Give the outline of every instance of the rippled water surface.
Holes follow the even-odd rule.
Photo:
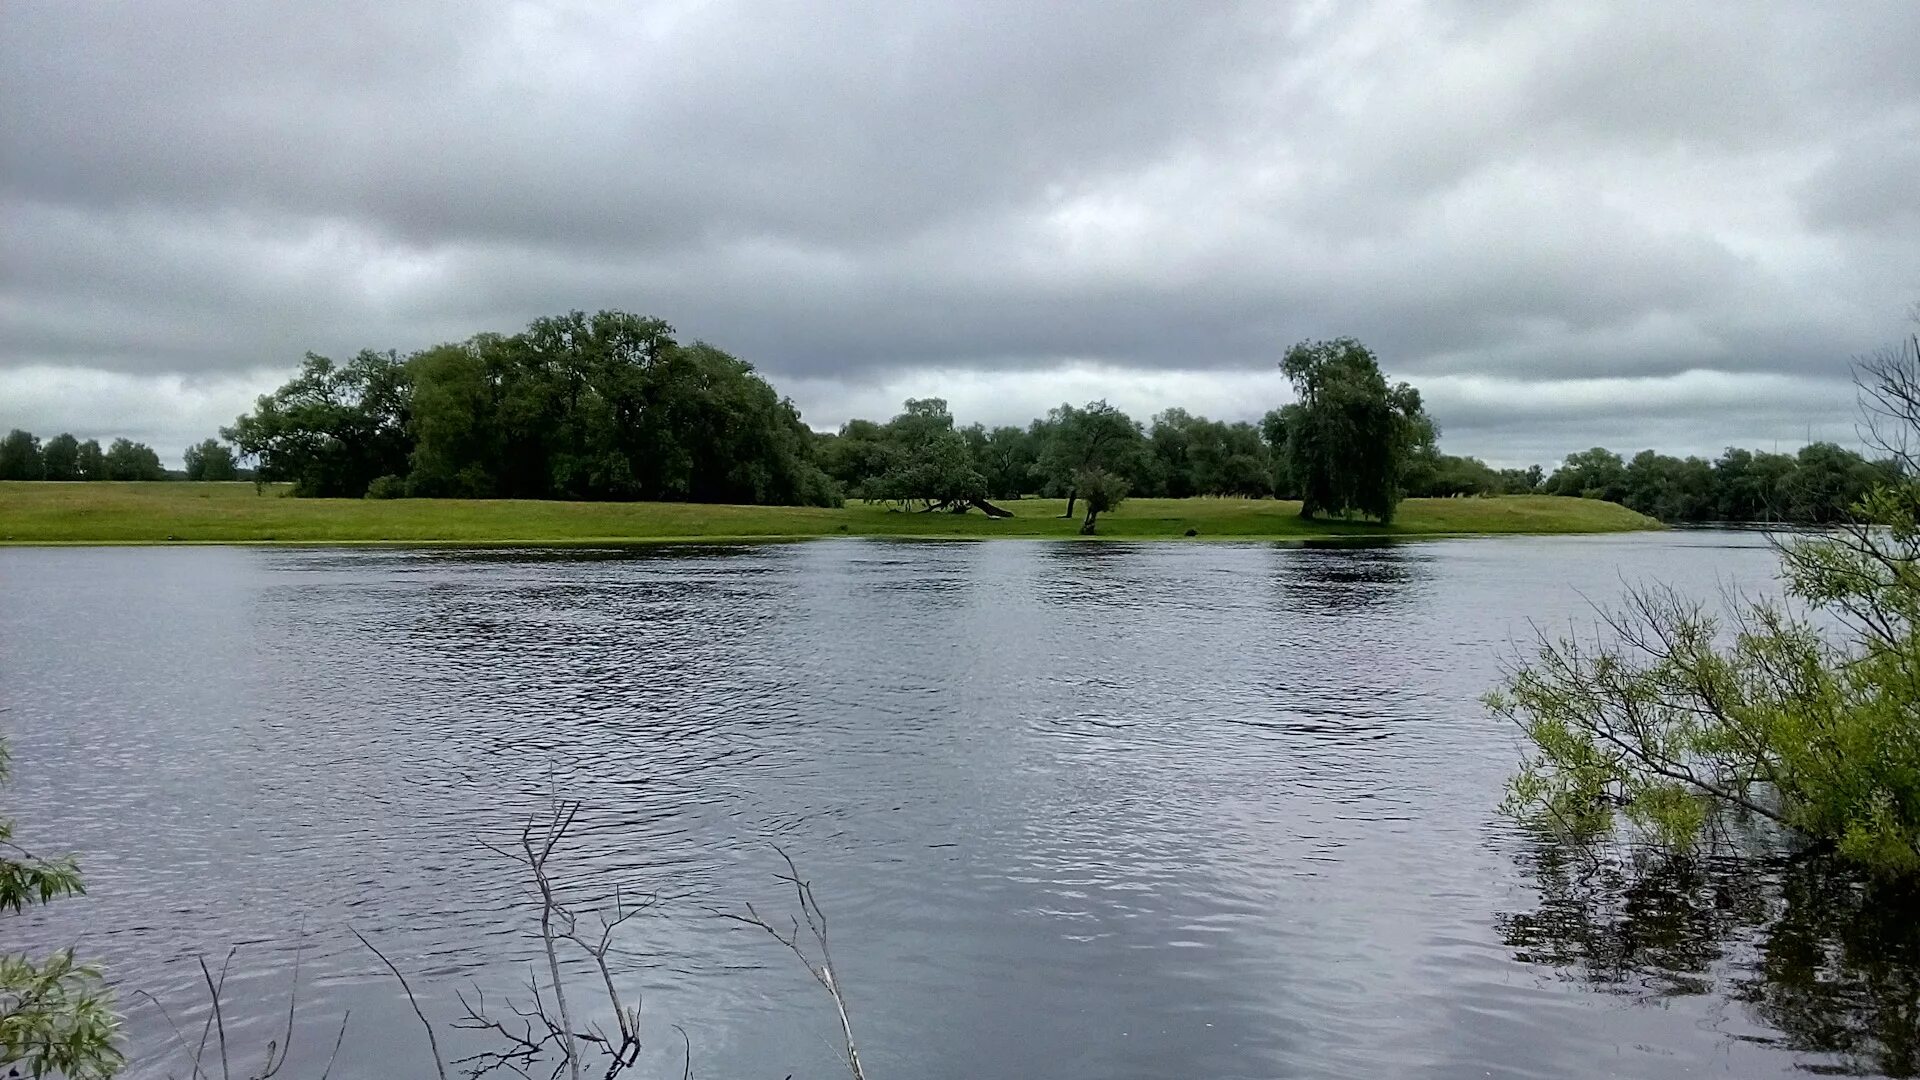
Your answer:
[[[196,957],[230,961],[231,1042],[259,1048],[301,960],[295,1063],[316,1074],[344,1011],[352,1014],[335,1076],[427,1075],[425,1047],[398,991],[347,930],[361,930],[411,974],[428,1010],[450,1020],[455,988],[511,992],[535,952],[522,877],[484,844],[508,842],[555,791],[584,805],[558,872],[576,900],[656,892],[660,902],[630,925],[616,973],[644,1001],[652,1075],[678,1075],[683,1026],[699,1076],[833,1076],[832,1004],[787,954],[711,912],[783,907],[778,842],[818,889],[870,1074],[877,1078],[1787,1076],[1813,1071],[1901,1075],[1916,1069],[1920,961],[1911,910],[1800,863],[1702,860],[1593,865],[1532,840],[1494,812],[1517,742],[1476,703],[1536,625],[1562,628],[1629,582],[1657,577],[1696,591],[1769,588],[1773,560],[1757,538],[1728,532],[1615,537],[1487,539],[1362,549],[1240,545],[863,542],[622,551],[0,550],[0,719],[13,744],[17,783],[2,796],[28,839],[82,852],[92,894],[0,925],[33,947],[77,941],[119,980],[142,1074],[185,1073],[167,1017],[190,1026],[204,999]]]

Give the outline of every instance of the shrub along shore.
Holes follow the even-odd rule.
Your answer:
[[[906,511],[854,501],[841,508],[677,503],[435,499],[311,499],[287,497],[284,487],[234,483],[110,483],[0,482],[0,544],[271,543],[326,544],[550,544],[855,536],[947,538],[1072,538],[1080,522],[1063,517],[1064,499],[1022,499],[1002,503],[1014,516],[995,520],[978,514]],[[1299,503],[1284,500],[1227,498],[1133,499],[1100,520],[1102,537],[1119,539],[1213,539],[1272,540],[1519,533],[1543,534],[1617,532],[1660,527],[1653,520],[1608,502],[1550,496],[1406,500],[1393,524],[1299,517]]]

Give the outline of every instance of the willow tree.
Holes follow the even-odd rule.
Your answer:
[[[1282,455],[1283,488],[1300,493],[1302,516],[1363,514],[1389,524],[1404,493],[1404,477],[1416,450],[1433,442],[1434,430],[1424,413],[1419,391],[1406,383],[1388,384],[1372,351],[1353,338],[1304,342],[1290,348],[1279,365],[1294,387],[1298,400],[1269,416],[1268,432]]]
[[[1618,813],[1666,844],[1686,844],[1728,814],[1760,820],[1886,873],[1920,873],[1920,478],[1920,338],[1863,363],[1858,373],[1872,439],[1898,463],[1898,473],[1855,504],[1849,519],[1833,531],[1778,541],[1783,600],[1739,602],[1725,618],[1667,588],[1634,592],[1622,609],[1606,613],[1596,636],[1543,642],[1537,658],[1514,671],[1487,703],[1519,726],[1532,746],[1509,789],[1508,810],[1576,834],[1604,830]]]

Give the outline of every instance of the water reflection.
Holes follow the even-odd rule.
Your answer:
[[[1343,615],[1394,604],[1421,578],[1425,557],[1410,545],[1385,544],[1381,545],[1345,545],[1313,549],[1277,547],[1270,580],[1276,601],[1289,610],[1316,616]]]
[[[1534,910],[1502,913],[1495,922],[1518,960],[1575,972],[1596,989],[1650,1004],[1675,996],[1722,994],[1744,1004],[1767,1029],[1736,1036],[1812,1056],[1800,1066],[1816,1074],[1920,1076],[1920,888],[1864,878],[1826,855],[1762,856],[1723,853],[1663,854],[1639,850],[1609,853],[1543,842],[1519,859],[1541,897]]]

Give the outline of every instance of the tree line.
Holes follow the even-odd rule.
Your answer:
[[[151,481],[171,478],[155,451],[146,444],[116,437],[104,450],[97,439],[80,440],[65,431],[43,441],[31,432],[15,428],[0,440],[0,480],[93,481]],[[187,449],[185,479],[226,480],[239,478],[233,450],[213,439]]]
[[[1573,454],[1540,486],[1544,493],[1605,499],[1668,522],[1724,521],[1829,524],[1849,519],[1857,506],[1873,489],[1900,480],[1903,469],[1894,457],[1870,460],[1858,453],[1829,442],[1819,442],[1789,454],[1730,448],[1711,462],[1699,457],[1678,458],[1646,450],[1629,459],[1600,447]]]
[[[1767,522],[1825,524],[1846,520],[1864,496],[1901,473],[1893,460],[1872,460],[1830,442],[1813,443],[1792,454],[1729,448],[1714,461],[1643,451],[1629,459],[1601,447],[1571,454],[1550,474],[1540,467],[1494,468],[1478,458],[1445,454],[1437,447],[1437,431],[1411,386],[1388,387],[1354,355],[1355,405],[1329,406],[1344,390],[1307,371],[1300,402],[1268,413],[1260,423],[1215,421],[1172,407],[1141,423],[1102,401],[1061,405],[1026,426],[956,426],[942,399],[912,399],[889,421],[854,420],[820,439],[822,467],[851,496],[937,508],[965,506],[971,498],[1015,499],[1028,495],[1074,498],[1082,473],[1090,469],[1118,479],[1132,495],[1148,497],[1226,496],[1301,500],[1303,512],[1354,513],[1389,521],[1397,498],[1546,494],[1607,500],[1666,522]]]
[[[941,398],[911,399],[889,420],[852,419],[833,432],[815,432],[750,364],[704,342],[681,343],[665,321],[619,311],[537,318],[517,335],[485,334],[407,354],[365,350],[343,363],[309,353],[297,374],[220,434],[186,449],[185,479],[286,481],[301,496],[526,498],[836,505],[849,496],[923,510],[1000,512],[989,500],[1040,496],[1066,498],[1069,518],[1092,489],[1105,509],[1126,497],[1226,496],[1299,500],[1302,514],[1392,519],[1400,498],[1552,494],[1609,500],[1665,521],[1836,522],[1894,469],[1831,443],[1815,443],[1791,455],[1730,448],[1714,461],[1644,451],[1628,460],[1602,447],[1571,454],[1554,470],[1491,467],[1481,459],[1443,453],[1417,388],[1386,380],[1372,351],[1351,338],[1299,343],[1280,362],[1297,399],[1254,422],[1214,420],[1172,407],[1139,422],[1103,400],[1059,406],[1024,426],[958,425]],[[168,475],[151,449],[121,438],[105,450],[63,434],[46,442],[17,430],[0,443],[0,479],[160,479]]]
[[[944,399],[909,399],[901,413],[885,422],[856,419],[817,439],[822,468],[849,496],[932,509],[963,509],[984,499],[1015,499],[1030,495],[1068,499],[1066,516],[1073,516],[1076,502],[1091,491],[1106,505],[1128,494],[1147,497],[1235,496],[1298,499],[1304,516],[1358,514],[1389,522],[1402,496],[1423,493],[1425,463],[1434,457],[1437,429],[1425,415],[1418,391],[1406,383],[1388,384],[1372,351],[1351,338],[1294,345],[1281,363],[1301,400],[1270,412],[1259,423],[1214,421],[1179,408],[1164,409],[1144,425],[1102,399],[1078,406],[1066,402],[1025,426],[957,426]]]
[[[986,500],[1037,494],[1066,497],[1069,517],[1091,495],[1099,513],[1127,495],[1285,495],[1304,499],[1303,512],[1391,517],[1422,447],[1431,447],[1435,431],[1411,386],[1388,386],[1372,353],[1352,339],[1296,345],[1285,363],[1304,399],[1253,424],[1215,422],[1175,409],[1156,416],[1151,432],[1104,401],[1059,407],[1026,428],[958,427],[941,399],[914,399],[886,423],[854,419],[833,433],[819,433],[746,362],[704,342],[681,343],[667,322],[618,310],[538,318],[517,335],[484,334],[406,355],[368,350],[343,363],[310,353],[297,375],[221,432],[267,481],[289,482],[303,496],[536,498],[837,505],[848,496],[931,509],[999,511]]]

